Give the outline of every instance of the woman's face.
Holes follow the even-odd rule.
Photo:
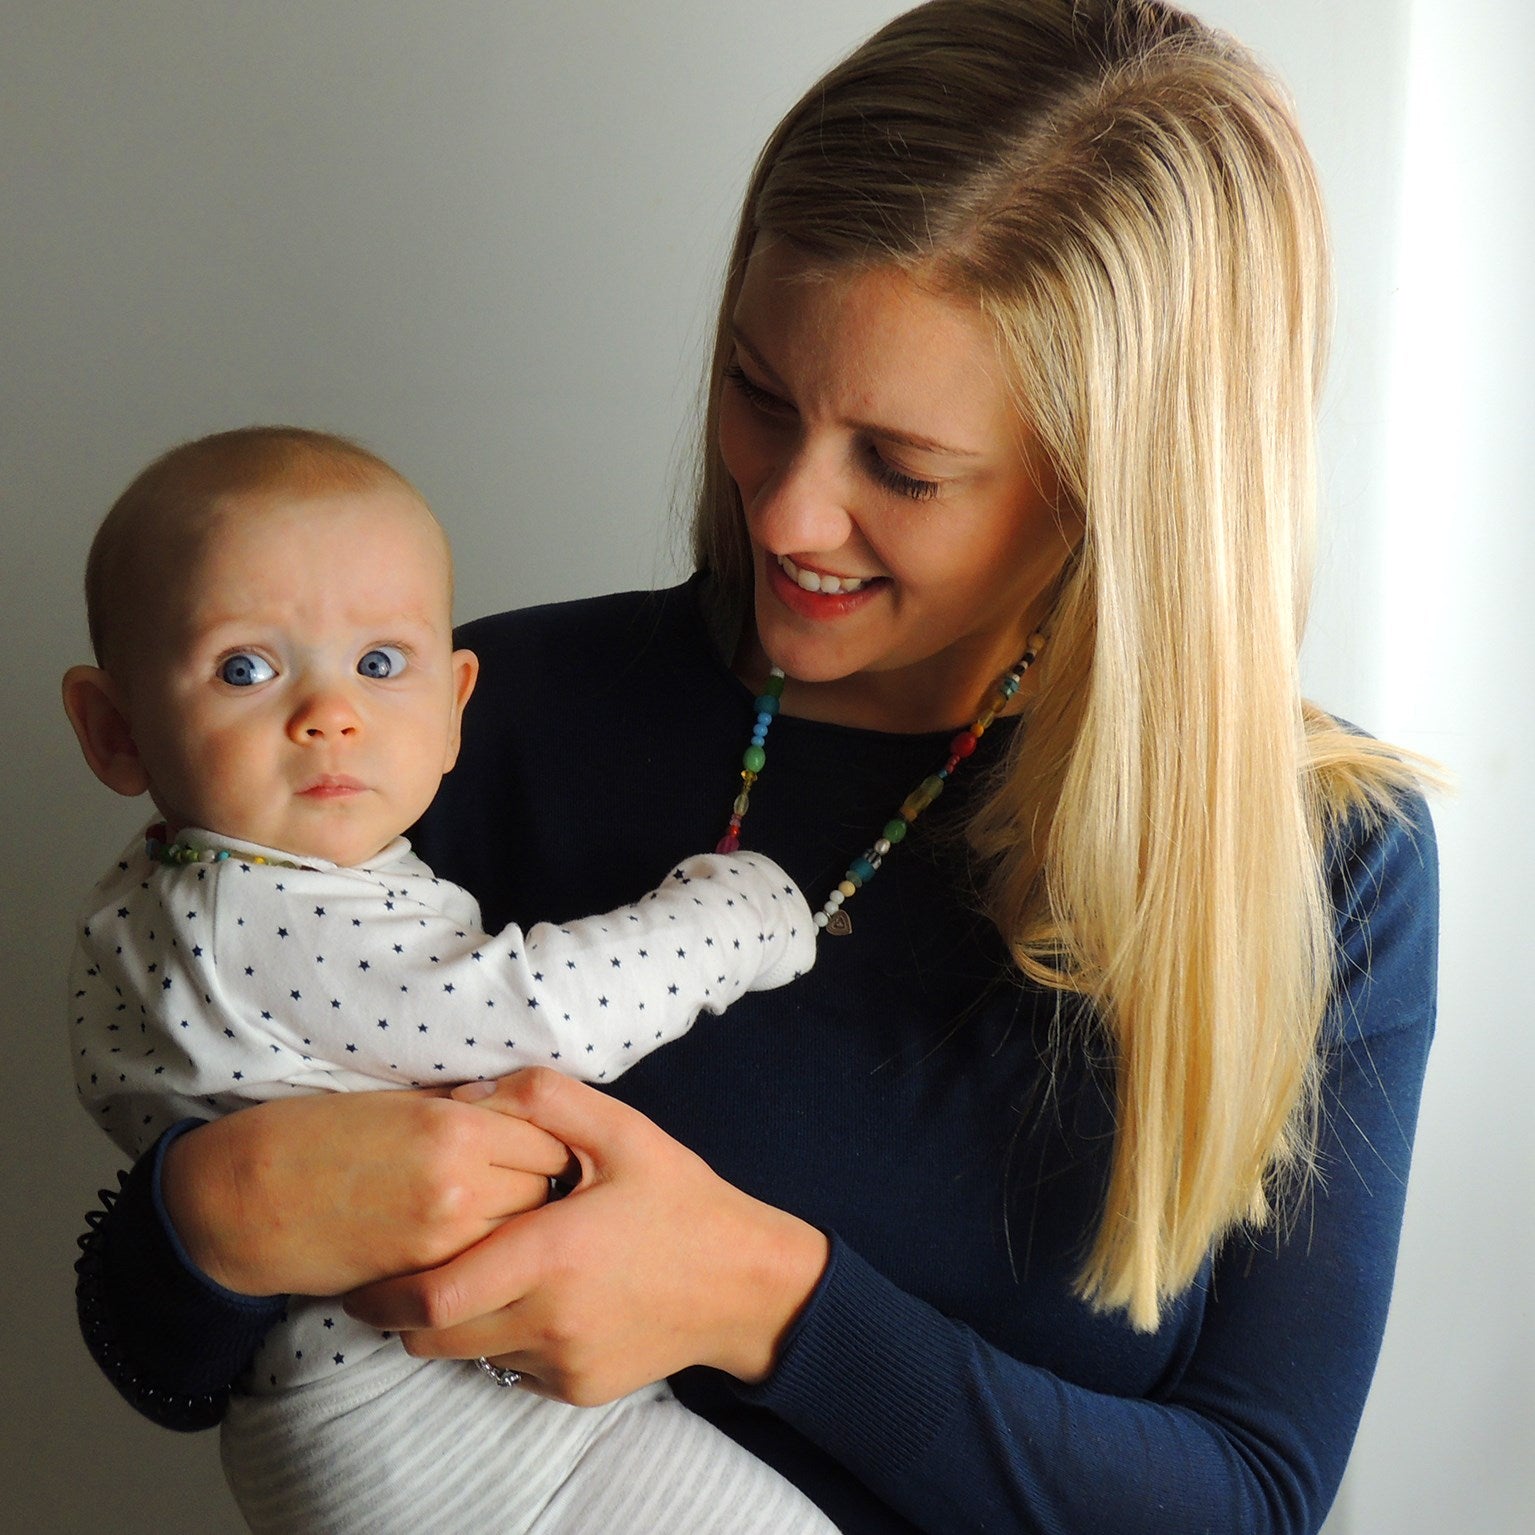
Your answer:
[[[763,239],[750,260],[733,319],[735,340],[720,410],[719,447],[744,505],[755,562],[755,635],[747,634],[739,664],[744,676],[775,662],[793,678],[786,703],[792,713],[899,732],[945,728],[972,718],[992,682],[1017,659],[1041,618],[1041,599],[1081,534],[1074,516],[1057,508],[1053,476],[1021,420],[1005,385],[992,332],[976,307],[924,289],[891,267],[824,277],[787,241]]]

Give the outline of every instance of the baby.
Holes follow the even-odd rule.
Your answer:
[[[424,812],[455,756],[478,661],[451,643],[451,563],[445,536],[418,493],[385,463],[351,442],[295,428],[254,428],[207,437],[167,453],[132,482],[99,528],[87,568],[87,607],[98,667],[74,666],[63,680],[64,705],[91,770],[120,795],[149,794],[164,824],[137,838],[87,899],[71,974],[73,1050],[81,1099],[118,1146],[135,1158],[171,1124],[294,1093],[450,1084],[545,1063],[602,1082],[749,990],[781,986],[812,966],[814,925],[799,890],[774,863],[754,853],[691,856],[631,907],[567,923],[485,933],[468,892],[435,878],[400,835]],[[256,1531],[640,1530],[831,1531],[798,1491],[656,1386],[601,1409],[579,1409],[491,1384],[517,1377],[476,1363],[414,1361],[395,1340],[347,1317],[334,1299],[295,1299],[263,1346],[224,1422],[224,1465],[247,1520]]]

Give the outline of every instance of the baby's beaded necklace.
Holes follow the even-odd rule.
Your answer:
[[[1023,678],[1045,643],[1043,635],[1034,632],[1018,662],[999,679],[978,716],[950,740],[947,761],[909,793],[896,814],[883,827],[880,835],[862,854],[854,858],[814,919],[818,930],[839,936],[852,933],[852,923],[844,904],[875,876],[887,854],[905,837],[911,824],[935,801],[962,761],[974,753],[981,737],[1017,693]],[[715,851],[725,855],[740,848],[740,831],[749,807],[750,793],[766,763],[765,740],[779,709],[786,676],[782,669],[773,665],[762,694],[755,699],[756,716],[750,744],[742,755],[741,788],[734,801],[727,828]]]
[[[153,861],[171,866],[199,863],[214,864],[228,861],[293,869],[310,869],[312,866],[285,859],[246,853],[218,846],[199,846],[187,840],[169,841],[166,823],[159,822],[147,828],[145,835],[145,854]]]

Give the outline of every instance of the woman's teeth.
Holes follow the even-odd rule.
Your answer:
[[[861,590],[871,578],[840,577],[801,569],[787,556],[778,556],[778,564],[788,577],[803,590],[814,593],[845,594]]]

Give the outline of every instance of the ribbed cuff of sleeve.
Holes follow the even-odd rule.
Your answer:
[[[760,1385],[740,1388],[742,1398],[774,1412],[876,1488],[911,1471],[949,1424],[961,1395],[963,1345],[956,1324],[889,1282],[832,1232],[830,1258],[822,1279],[784,1342],[774,1373]]]
[[[249,1297],[224,1289],[194,1266],[169,1222],[160,1196],[160,1179],[166,1149],[177,1136],[201,1122],[189,1119],[175,1126],[119,1180],[120,1189],[101,1191],[102,1206],[87,1217],[89,1230],[80,1238],[76,1292],[79,1326],[88,1349],[109,1380],[135,1410],[163,1426],[188,1431],[211,1427],[222,1418],[231,1387],[269,1328],[285,1314],[285,1296]]]

